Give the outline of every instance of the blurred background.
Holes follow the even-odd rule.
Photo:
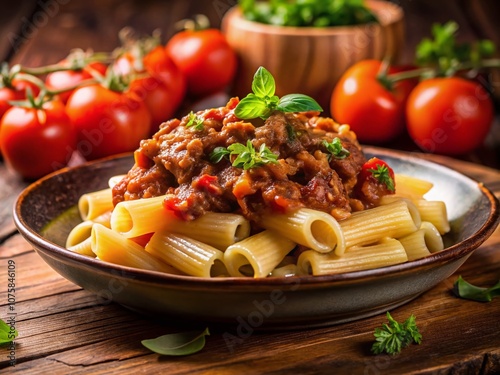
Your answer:
[[[33,67],[56,62],[65,57],[72,48],[91,49],[95,51],[110,51],[118,45],[118,31],[125,26],[130,26],[140,33],[149,34],[156,29],[161,30],[163,42],[167,40],[177,31],[175,23],[199,13],[205,14],[209,19],[212,26],[219,27],[223,16],[227,10],[237,4],[236,0],[68,0],[23,0],[9,3],[8,7],[4,6],[0,16],[1,37],[0,42],[0,59],[12,63],[20,63],[28,67]],[[431,25],[436,22],[443,23],[449,20],[455,20],[459,25],[458,40],[464,42],[487,38],[492,39],[498,47],[500,43],[500,24],[496,18],[500,10],[500,2],[495,0],[401,0],[393,2],[403,7],[405,15],[405,43],[399,63],[412,63],[415,51],[415,47],[422,38],[430,35]],[[499,151],[500,139],[498,119],[487,141],[488,147],[480,152],[487,153],[487,157],[472,155],[467,158],[492,166],[498,167],[500,160]],[[500,78],[495,73],[491,73],[492,90],[498,101],[500,88]]]
[[[175,23],[184,18],[188,18],[200,12],[208,16],[212,26],[218,27],[225,12],[238,2],[234,0],[61,0],[23,0],[9,3],[0,14],[0,26],[2,30],[0,45],[0,55],[3,60],[14,60],[33,65],[58,60],[68,54],[68,47],[99,50],[110,50],[118,44],[117,31],[125,26],[131,26],[140,32],[149,33],[158,27],[166,41],[175,31]],[[406,36],[407,41],[402,56],[402,62],[411,62],[415,47],[423,36],[427,36],[433,23],[454,20],[460,25],[459,39],[466,41],[474,40],[478,38],[489,38],[500,44],[500,25],[497,18],[500,8],[500,3],[496,0],[401,0],[393,2],[401,6],[405,12]],[[25,56],[29,50],[29,59]]]

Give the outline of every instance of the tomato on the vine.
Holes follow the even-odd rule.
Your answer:
[[[372,143],[383,143],[392,140],[405,131],[405,104],[409,94],[416,84],[415,80],[403,80],[394,83],[391,89],[386,88],[377,78],[381,70],[382,62],[377,60],[363,60],[353,65],[341,76],[332,93],[330,105],[331,116],[338,122],[348,124],[361,142]],[[404,67],[392,67],[388,68],[388,74],[396,73],[406,69]]]
[[[490,130],[494,114],[494,107],[489,93],[477,82],[457,77],[427,79],[419,83],[409,96],[406,109],[406,117],[408,132],[411,137],[421,149],[430,152],[451,155],[457,155],[469,152],[481,145]]]
[[[129,87],[129,91],[134,93],[138,98],[143,99],[151,114],[151,119],[150,134],[156,133],[161,123],[173,117],[184,98],[186,90],[186,81],[183,75],[167,54],[163,47],[157,46],[149,52],[139,61],[133,57],[131,53],[126,53],[119,58],[114,65],[115,71],[121,75],[132,77]],[[134,74],[139,75],[134,79]]]
[[[34,84],[30,82],[24,80],[12,79],[12,81],[0,88],[0,119],[6,111],[13,106],[8,102],[13,101],[23,100],[27,98],[26,97],[27,89],[29,88],[34,96],[38,95],[40,89]]]
[[[19,174],[27,179],[36,179],[67,165],[76,147],[76,135],[69,118],[65,111],[64,104],[58,100],[53,100],[45,103],[39,108],[14,106],[7,110],[0,123],[0,145],[5,161]]]
[[[91,160],[119,153],[133,151],[137,149],[141,140],[148,137],[151,120],[151,116],[144,102],[133,93],[114,91],[99,84],[94,84],[76,89],[69,98],[66,106],[68,114],[77,132],[78,140],[77,148],[81,155],[88,160]]]
[[[47,89],[55,91],[68,90],[60,93],[59,97],[65,104],[72,92],[70,89],[83,82],[92,78],[96,75],[103,75],[106,73],[107,67],[104,63],[98,62],[92,62],[81,69],[71,70],[62,70],[49,73],[46,77],[45,82]],[[68,65],[68,61],[62,60],[59,64],[62,66]]]
[[[187,80],[188,93],[194,96],[199,97],[208,95],[224,89],[228,86],[234,77],[237,63],[237,57],[235,53],[220,30],[212,28],[198,30],[184,30],[177,33],[167,42],[165,47],[168,54],[179,68]]]

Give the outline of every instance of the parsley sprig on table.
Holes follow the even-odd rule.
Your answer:
[[[422,337],[418,329],[414,315],[412,315],[402,324],[393,319],[390,313],[387,312],[388,323],[384,323],[381,328],[376,328],[374,335],[376,340],[371,349],[373,353],[380,354],[384,352],[391,355],[398,354],[404,348],[414,342],[420,345]]]
[[[247,140],[246,146],[240,143],[232,144],[226,148],[222,147],[216,147],[210,155],[210,160],[214,163],[218,163],[226,156],[236,156],[232,161],[232,165],[235,167],[242,168],[246,170],[266,164],[273,163],[277,163],[278,155],[274,154],[263,142],[257,151],[250,140]]]
[[[254,75],[252,83],[252,93],[249,94],[239,102],[234,111],[235,115],[241,119],[250,119],[259,118],[266,119],[276,110],[284,112],[295,112],[322,111],[321,106],[312,98],[303,94],[289,94],[280,98],[275,95],[276,87],[274,77],[263,67],[259,67]]]

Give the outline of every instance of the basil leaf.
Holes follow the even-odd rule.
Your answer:
[[[224,157],[230,153],[226,148],[222,147],[216,147],[211,153],[209,157],[211,162],[217,164],[215,163],[219,163]]]
[[[278,104],[277,109],[284,112],[296,112],[319,111],[323,111],[320,105],[312,98],[306,95],[302,94],[289,94],[284,96],[280,99]]]
[[[141,343],[147,348],[156,353],[163,355],[180,356],[193,354],[203,349],[205,342],[205,336],[210,334],[207,327],[202,333],[194,331],[163,335],[153,339],[142,340]]]
[[[0,344],[8,343],[13,341],[18,335],[18,334],[17,330],[13,329],[11,329],[11,326],[6,323],[1,319],[0,320]]]
[[[239,102],[234,111],[236,116],[241,119],[251,119],[261,117],[265,117],[269,115],[271,111],[268,107],[266,101],[259,97],[254,94],[249,94]]]
[[[489,302],[495,297],[500,296],[500,281],[492,287],[488,288],[478,287],[469,283],[462,278],[460,275],[457,280],[454,284],[453,291],[458,297],[462,298],[476,301],[481,302]]]
[[[275,92],[275,82],[274,78],[268,70],[261,66],[259,67],[254,75],[252,83],[252,90],[255,95],[261,98],[270,97],[274,96]]]

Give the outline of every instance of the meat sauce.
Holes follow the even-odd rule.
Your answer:
[[[234,116],[234,109],[240,100],[232,98],[225,107],[210,109],[186,116],[181,119],[173,119],[162,124],[158,132],[149,139],[143,140],[135,154],[135,164],[128,173],[113,189],[113,201],[115,205],[121,201],[166,195],[164,205],[183,220],[193,220],[208,211],[223,212],[239,212],[249,219],[258,222],[259,216],[275,212],[283,213],[303,207],[315,209],[329,213],[338,220],[346,218],[353,212],[377,205],[381,194],[376,181],[369,180],[358,182],[357,177],[366,159],[354,133],[345,125],[339,125],[330,118],[319,117],[317,112],[297,113],[284,113],[276,111],[266,120],[241,120]],[[210,157],[217,147],[225,148],[235,143],[246,145],[249,139],[256,151],[263,145],[277,155],[277,161],[245,169],[233,166],[234,156],[215,162]],[[332,142],[336,137],[340,139],[343,147],[350,152],[346,158],[337,158],[326,149],[324,141]],[[197,121],[193,127],[193,119]]]

